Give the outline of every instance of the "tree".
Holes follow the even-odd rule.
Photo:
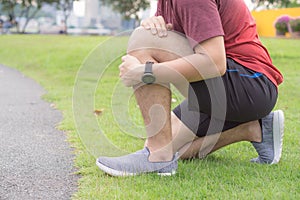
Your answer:
[[[63,14],[64,20],[63,18],[64,31],[63,31],[66,35],[67,33],[67,22],[70,15],[71,11],[73,8],[73,2],[78,0],[58,0],[57,5],[57,9],[61,10]]]
[[[58,0],[0,0],[0,2],[2,5],[2,11],[3,11],[7,12],[11,19],[11,21],[15,22],[16,17],[20,18],[24,17],[26,20],[21,30],[18,23],[16,24],[18,33],[25,33],[26,28],[30,20],[34,18],[37,13],[41,8],[43,4],[47,3],[49,4],[54,3],[60,1]],[[15,11],[19,10],[18,11],[18,12]]]
[[[118,12],[122,15],[123,19],[127,20],[134,19],[137,21],[139,21],[139,11],[147,9],[150,5],[150,4],[149,0],[101,0],[105,5],[109,5],[111,6],[113,10]]]
[[[265,6],[267,9],[274,8],[281,8],[290,7],[288,6],[296,3],[297,3],[297,0],[252,0],[252,3],[256,4],[255,5],[255,9],[261,6]]]
[[[4,13],[5,11],[9,17],[9,20],[12,24],[13,21],[15,21],[15,7],[18,3],[17,4],[17,0],[0,0],[1,8],[1,9]]]

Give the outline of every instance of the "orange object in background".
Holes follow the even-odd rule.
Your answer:
[[[292,17],[299,17],[300,15],[300,7],[296,7],[298,8],[291,8],[277,9],[271,10],[255,11],[251,11],[252,15],[256,21],[257,25],[257,29],[260,37],[275,37],[276,35],[276,31],[274,25],[276,18],[282,15],[288,15]],[[289,33],[285,36],[289,37]]]

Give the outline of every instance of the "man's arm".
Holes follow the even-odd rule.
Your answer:
[[[188,82],[193,82],[216,77],[221,76],[226,72],[226,56],[224,44],[223,36],[218,36],[209,39],[199,44],[194,48],[195,54],[190,55],[174,60],[156,64],[153,65],[153,71],[158,83],[173,83],[178,80],[179,76],[183,76]]]
[[[223,36],[213,37],[202,42],[192,49],[187,39],[178,33],[171,31],[168,32],[168,36],[161,38],[151,34],[151,32],[142,28],[138,28],[133,32],[128,44],[128,54],[122,58],[123,63],[119,66],[120,70],[120,76],[125,86],[131,87],[140,83],[144,72],[145,64],[135,57],[138,50],[139,54],[138,58],[150,54],[152,59],[156,64],[153,65],[153,72],[156,77],[156,83],[160,84],[171,83],[178,85],[186,84],[188,82],[193,82],[220,76],[224,74],[226,70],[226,57]]]

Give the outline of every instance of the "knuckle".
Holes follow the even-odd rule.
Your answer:
[[[158,16],[158,18],[157,18],[160,22],[164,23],[164,18],[162,16]]]
[[[149,23],[148,22],[147,20],[143,20],[142,22],[141,20],[141,25],[143,26]]]

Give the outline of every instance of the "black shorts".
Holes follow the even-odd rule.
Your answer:
[[[227,71],[223,76],[202,81],[190,83],[188,98],[179,105],[173,111],[178,118],[199,137],[224,131],[249,121],[258,120],[269,114],[275,106],[277,99],[277,88],[267,77],[260,73],[251,70],[243,66],[231,59],[227,57]]]

